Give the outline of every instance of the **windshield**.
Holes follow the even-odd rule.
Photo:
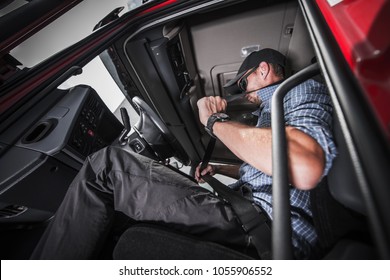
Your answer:
[[[41,30],[12,50],[10,54],[22,64],[22,67],[31,67],[48,58],[58,52],[74,44],[92,33],[95,25],[103,18],[113,10],[118,7],[124,7],[119,16],[128,11],[142,5],[142,0],[115,0],[107,1],[85,0],[79,4]],[[0,10],[1,16],[27,3],[27,1],[17,0]]]

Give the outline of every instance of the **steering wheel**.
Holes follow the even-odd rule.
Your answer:
[[[137,107],[140,113],[140,117],[139,121],[135,124],[134,128],[137,132],[148,144],[153,150],[158,157],[162,160],[173,157],[183,164],[185,165],[189,165],[191,161],[190,161],[189,157],[181,145],[176,138],[161,119],[156,113],[145,101],[140,98],[136,96],[132,100],[133,104]]]

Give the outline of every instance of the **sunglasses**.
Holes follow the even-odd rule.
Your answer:
[[[246,92],[247,84],[248,86],[248,82],[247,78],[259,67],[255,67],[253,68],[247,73],[242,77],[238,84],[238,86],[242,92]]]

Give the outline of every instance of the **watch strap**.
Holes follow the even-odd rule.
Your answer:
[[[215,134],[213,132],[213,127],[216,121],[217,122],[225,122],[230,120],[230,118],[227,114],[221,113],[214,113],[208,118],[206,127],[205,128],[205,129],[211,137],[216,138]]]

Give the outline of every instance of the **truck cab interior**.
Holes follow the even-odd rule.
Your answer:
[[[173,158],[186,168],[177,171],[193,177],[195,167],[201,162],[210,137],[199,121],[196,101],[205,96],[220,96],[228,100],[228,113],[232,120],[254,126],[258,120],[252,113],[257,108],[245,98],[229,95],[222,86],[235,76],[240,64],[250,52],[266,48],[276,49],[287,57],[287,75],[292,76],[317,62],[319,70],[315,78],[327,85],[334,107],[334,135],[339,153],[328,176],[311,194],[313,222],[318,232],[325,259],[377,259],[390,257],[390,210],[386,198],[390,197],[388,187],[389,147],[387,139],[366,99],[365,94],[353,75],[313,1],[254,1],[182,1],[149,13],[138,12],[158,4],[150,3],[142,10],[135,10],[97,29],[90,40],[117,28],[121,31],[91,48],[88,54],[81,54],[59,74],[43,86],[37,85],[33,93],[2,112],[0,130],[0,243],[2,259],[27,259],[59,206],[70,184],[88,155],[108,145],[116,145],[147,156],[175,168],[170,162]],[[163,226],[141,223],[112,236],[101,258],[133,259],[257,259],[256,254],[246,255],[226,247],[177,232]],[[58,86],[77,73],[95,56],[99,57],[123,94],[125,101],[120,116],[110,111],[93,86],[80,84],[63,90]],[[210,162],[225,164],[241,164],[240,160],[218,140]],[[15,89],[12,83],[24,85],[23,74],[0,84],[0,89],[9,92]],[[83,41],[54,57],[58,60],[69,57],[87,41]],[[129,120],[126,110],[135,110],[140,118]],[[28,71],[42,71],[45,62]],[[284,233],[274,230],[273,238]],[[167,1],[156,1],[162,5]]]

